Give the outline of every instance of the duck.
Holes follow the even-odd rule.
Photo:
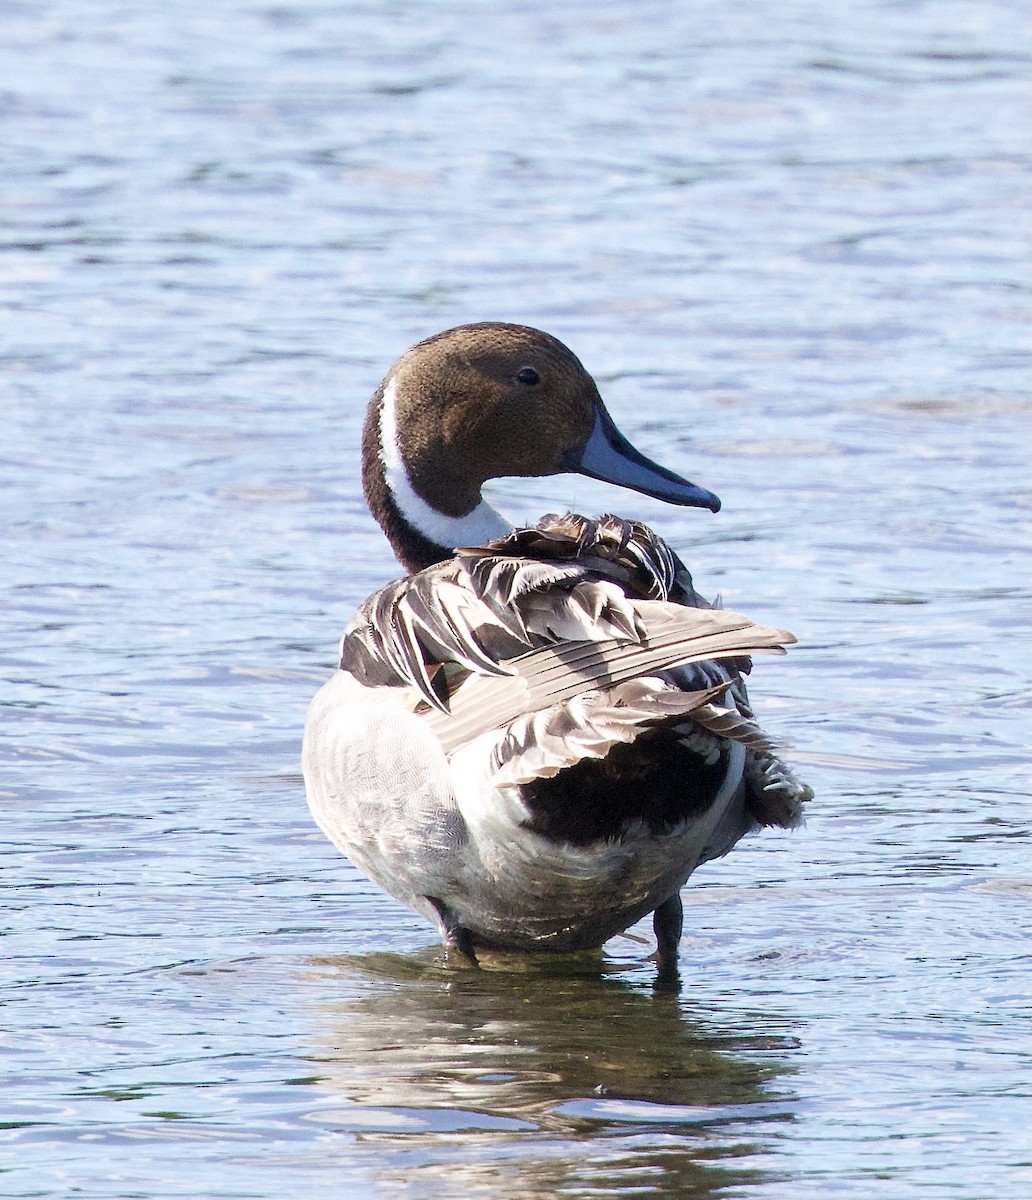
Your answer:
[[[640,453],[618,430],[592,377],[567,345],[539,329],[503,322],[479,322],[444,330],[410,347],[390,368],[369,403],[362,436],[362,481],[366,501],[405,573],[364,600],[343,634],[337,668],[312,701],[305,722],[301,763],[310,812],[323,833],[371,881],[437,927],[445,947],[472,965],[487,951],[582,951],[596,948],[652,913],[659,979],[677,982],[683,919],[681,889],[696,868],[727,853],[744,835],[764,827],[795,828],[811,794],[757,723],[743,682],[755,655],[783,655],[795,636],[704,600],[679,556],[647,524],[613,515],[548,514],[532,526],[514,526],[483,497],[482,486],[494,478],[582,474],[678,506],[719,511],[718,497]]]

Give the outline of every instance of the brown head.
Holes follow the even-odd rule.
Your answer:
[[[519,324],[481,323],[446,330],[413,346],[391,368],[370,404],[363,439],[363,481],[367,500],[403,564],[411,571],[448,556],[453,548],[502,536],[511,527],[481,499],[481,486],[489,479],[510,476],[542,476],[565,472],[583,473],[676,503],[719,509],[718,498],[640,455],[618,432],[604,407],[593,379],[567,347],[546,333]]]

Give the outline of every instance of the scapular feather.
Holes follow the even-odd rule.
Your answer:
[[[712,686],[735,679],[748,653],[781,653],[792,635],[757,625],[738,614],[710,608],[694,591],[689,573],[665,543],[645,525],[611,516],[592,520],[570,513],[549,517],[483,547],[462,549],[452,558],[385,586],[363,605],[342,641],[341,665],[369,685],[411,685],[437,715],[429,718],[447,743],[456,745],[461,734],[496,727],[532,708],[559,703],[590,687],[610,687],[645,673],[664,671],[707,660],[725,660],[725,666],[698,677]],[[488,694],[475,680],[515,674],[524,682]],[[460,667],[461,672],[437,670],[442,663]]]

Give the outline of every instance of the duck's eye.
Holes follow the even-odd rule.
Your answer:
[[[540,377],[536,369],[530,366],[524,366],[516,373],[516,379],[521,383],[530,386],[535,385],[540,382]]]

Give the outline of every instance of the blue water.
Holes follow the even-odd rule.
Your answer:
[[[0,1],[0,789],[3,907],[0,976],[0,1194],[9,1197],[492,1197],[615,1196],[994,1200],[1029,1190],[1029,1061],[1029,294],[1028,17],[1016,1],[785,3],[324,3]],[[789,659],[758,661],[750,688],[762,718],[818,792],[804,830],[749,839],[686,888],[682,996],[654,996],[648,924],[593,958],[554,962],[502,957],[478,975],[444,965],[431,929],[362,880],[310,823],[297,768],[302,719],[351,610],[397,570],[360,497],[356,445],[365,402],[389,363],[411,342],[449,325],[486,318],[526,321],[564,338],[596,376],[611,411],[636,445],[722,496],[721,514],[674,509],[579,478],[501,483],[491,495],[515,519],[566,505],[653,521],[687,560],[701,590],[801,638]]]

